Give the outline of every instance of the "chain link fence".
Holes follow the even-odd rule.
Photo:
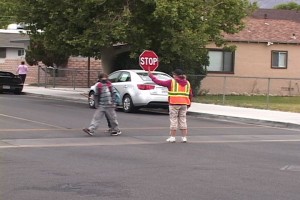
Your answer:
[[[71,68],[65,69],[49,67],[43,67],[39,66],[38,69],[38,79],[37,84],[38,86],[51,87],[55,88],[56,87],[68,87],[76,89],[77,88],[83,88],[81,87],[87,88],[94,84],[97,80],[98,74],[103,71],[97,70],[85,70],[81,68]]]
[[[214,96],[217,102],[225,105],[227,100],[229,96],[242,96],[246,97],[244,105],[251,104],[251,99],[260,97],[265,104],[263,107],[268,109],[272,102],[271,100],[277,97],[300,97],[300,78],[291,78],[269,77],[244,77],[240,76],[218,75],[209,75],[205,76],[197,75],[188,75],[188,79],[194,83],[194,88],[199,83],[199,87],[196,92],[195,96]]]
[[[254,96],[260,96],[265,104],[264,108],[269,108],[270,102],[270,98],[278,96],[295,97],[300,95],[300,78],[291,78],[269,77],[250,77],[244,76],[222,75],[205,75],[207,76],[190,74],[186,76],[190,81],[194,89],[194,95],[199,96],[205,96],[209,95],[217,97],[220,104],[225,104],[229,96],[243,96],[248,97],[249,101]],[[87,88],[94,84],[97,80],[98,74],[103,71],[99,70],[88,70],[72,68],[64,69],[49,67],[38,67],[38,86],[51,87],[68,87],[76,89],[77,88]]]

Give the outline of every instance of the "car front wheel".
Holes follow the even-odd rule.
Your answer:
[[[122,103],[124,112],[129,113],[134,112],[136,109],[134,106],[131,98],[130,95],[126,95],[123,99],[123,102]]]

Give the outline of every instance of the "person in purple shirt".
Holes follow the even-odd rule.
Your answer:
[[[21,79],[23,84],[25,83],[26,78],[28,70],[28,66],[24,64],[26,63],[23,61],[22,61],[20,65],[18,67],[16,73],[17,74],[19,75]]]

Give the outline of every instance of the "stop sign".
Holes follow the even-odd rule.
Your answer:
[[[150,70],[151,71],[156,71],[154,70],[158,67],[159,63],[158,57],[154,51],[149,50],[145,50],[141,55],[140,53],[139,60],[139,64],[142,69],[146,71]]]

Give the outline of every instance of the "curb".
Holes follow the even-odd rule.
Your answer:
[[[43,94],[39,94],[27,92],[24,92],[21,94],[35,97],[40,97],[48,99],[58,100],[62,100],[66,101],[79,103],[86,104],[87,104],[87,99],[73,98],[66,97],[62,96],[56,96]]]
[[[211,114],[207,113],[203,113],[191,112],[189,110],[188,115],[194,116],[198,117],[197,116],[210,119],[214,119],[231,121],[240,122],[244,123],[257,125],[274,127],[281,128],[300,129],[300,125],[286,122],[282,122],[267,120],[254,119],[248,118],[236,117],[221,115]]]

